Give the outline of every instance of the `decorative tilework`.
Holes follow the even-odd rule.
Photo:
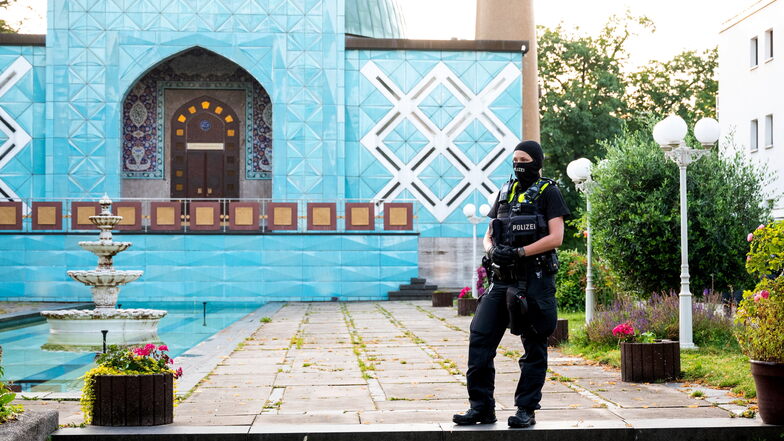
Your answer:
[[[424,237],[471,235],[471,227],[460,210],[465,203],[484,204],[507,177],[508,168],[503,167],[522,134],[522,53],[438,51],[352,50],[346,52],[346,197],[377,202],[417,200],[422,209],[417,209],[417,228]]]
[[[25,130],[17,119],[7,112],[3,107],[14,107],[6,95],[32,70],[33,66],[25,57],[19,56],[6,68],[0,71],[0,103],[5,105],[0,107],[0,146],[0,172],[4,172],[4,168],[29,145],[32,139],[29,133]],[[8,184],[9,177],[2,176],[0,180],[0,200],[16,200],[21,196]]]
[[[163,153],[164,139],[164,90],[168,88],[187,89],[238,89],[246,91],[246,179],[271,179],[272,153],[272,107],[269,96],[261,85],[246,71],[229,60],[203,49],[196,47],[163,63],[141,78],[126,96],[123,106],[123,177],[162,179],[164,175]]]

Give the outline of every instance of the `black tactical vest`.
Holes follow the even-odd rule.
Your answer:
[[[547,187],[556,184],[553,180],[546,178],[539,178],[534,184],[523,192],[517,188],[519,184],[516,180],[511,180],[505,183],[500,192],[498,209],[496,219],[491,223],[493,239],[496,244],[502,244],[517,247],[528,245],[549,234],[548,226],[543,214],[539,210],[536,201]]]

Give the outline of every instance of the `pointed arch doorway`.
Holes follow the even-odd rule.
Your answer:
[[[239,167],[240,163],[239,138],[239,122],[236,112],[224,102],[208,95],[203,95],[180,106],[171,116],[171,197],[179,199],[183,198],[200,199],[239,199]]]

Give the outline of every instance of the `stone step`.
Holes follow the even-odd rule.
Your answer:
[[[635,419],[628,422],[613,420],[597,420],[585,425],[582,421],[591,418],[585,409],[564,409],[562,413],[573,417],[562,421],[542,421],[533,428],[520,430],[510,430],[504,420],[494,424],[463,427],[455,426],[451,423],[424,423],[412,424],[406,415],[394,415],[399,424],[280,424],[233,426],[200,426],[176,425],[141,427],[122,427],[88,426],[84,428],[61,428],[51,436],[53,441],[123,440],[144,441],[148,440],[189,441],[233,440],[240,441],[284,441],[308,439],[314,441],[349,439],[356,441],[395,441],[415,439],[419,441],[533,441],[545,439],[551,441],[586,441],[611,439],[616,441],[649,440],[688,441],[724,440],[728,441],[758,439],[780,439],[781,426],[769,425],[753,420],[721,418],[675,419]]]
[[[430,298],[434,292],[431,290],[407,290],[405,291],[392,291],[388,292],[388,296],[420,296]]]
[[[410,278],[410,283],[413,284],[424,284],[426,283],[426,279],[424,278]]]
[[[433,290],[433,291],[438,289],[437,285],[415,284],[403,284],[405,285],[400,285],[399,290],[403,291],[414,290]]]

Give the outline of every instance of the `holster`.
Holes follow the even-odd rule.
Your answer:
[[[521,335],[527,322],[526,317],[528,312],[527,289],[527,281],[523,278],[507,288],[506,293],[506,298],[507,308],[509,315],[509,326],[510,332],[514,335]]]

